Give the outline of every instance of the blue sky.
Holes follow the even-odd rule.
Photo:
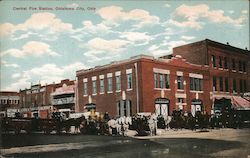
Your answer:
[[[125,2],[121,1],[76,1],[72,0],[68,1],[9,1],[0,1],[0,37],[1,43],[0,47],[1,57],[1,90],[16,90],[28,88],[30,84],[59,82],[63,78],[75,79],[75,71],[81,69],[92,67],[131,57],[140,54],[145,54],[157,57],[164,55],[171,54],[173,47],[205,39],[209,39],[224,43],[228,42],[232,45],[241,48],[249,47],[249,2],[246,0],[200,1],[202,0],[184,1],[129,1]],[[72,8],[75,10],[65,10],[65,8]],[[42,11],[39,7],[48,9]],[[27,8],[23,11],[21,8]]]

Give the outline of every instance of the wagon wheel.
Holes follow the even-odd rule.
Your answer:
[[[33,133],[32,132],[31,128],[27,127],[26,127],[25,131],[29,134]]]
[[[44,130],[45,135],[46,134],[50,134],[51,131],[53,131],[49,128],[51,127],[45,127]]]
[[[15,134],[19,134],[21,130],[17,127],[16,127],[14,131]]]
[[[70,133],[70,126],[66,126],[65,129],[66,133]]]

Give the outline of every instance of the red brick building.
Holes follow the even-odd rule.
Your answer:
[[[173,55],[180,55],[184,58],[191,63],[197,64],[208,67],[210,81],[209,85],[210,97],[212,104],[210,105],[216,106],[216,104],[223,104],[222,98],[226,99],[230,102],[237,104],[236,102],[242,102],[242,104],[250,104],[250,103],[245,101],[241,96],[246,93],[250,91],[250,56],[250,51],[234,47],[228,44],[224,44],[220,43],[210,40],[206,39],[206,40],[201,41],[177,47],[173,49]]]
[[[19,107],[20,105],[20,96],[18,92],[5,91],[1,91],[3,92],[0,92],[0,114],[4,116],[5,116],[7,109],[14,109]]]
[[[171,114],[173,110],[182,110],[188,112],[193,112],[199,110],[209,113],[211,112],[209,93],[209,74],[208,67],[188,63],[180,56],[173,57],[170,59],[155,59],[150,56],[141,55],[124,60],[86,70],[77,71],[77,84],[78,90],[77,97],[78,107],[77,111],[84,111],[90,107],[88,106],[95,107],[98,112],[109,112],[112,116],[131,115],[140,112],[155,112],[158,114]]]

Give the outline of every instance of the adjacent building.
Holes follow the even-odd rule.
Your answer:
[[[16,109],[20,107],[20,96],[18,92],[10,91],[3,91],[1,92],[0,93],[0,116],[6,116],[7,112],[7,110],[13,115],[15,115]],[[11,110],[8,110],[9,109]]]
[[[50,117],[51,112],[57,110],[70,107],[70,109],[74,110],[74,93],[74,81],[70,81],[69,79],[64,79],[66,80],[63,80],[59,83],[48,84],[44,85],[39,84],[33,85],[28,89],[20,90],[19,95],[20,93],[20,112],[22,112],[25,116],[23,117],[35,117],[46,118]],[[60,102],[65,99],[68,100],[67,96],[68,97],[73,101],[70,101],[69,106],[67,106],[68,102],[62,102],[64,103]],[[70,89],[70,93],[68,93],[69,91],[68,90]]]
[[[244,98],[244,94],[250,91],[250,55],[250,51],[238,48],[232,46],[228,43],[224,44],[207,39],[202,41],[201,41],[177,47],[173,49],[173,55],[180,55],[186,59],[189,63],[197,64],[208,67],[209,73],[210,82],[208,87],[210,92],[211,105],[215,108],[219,108],[226,104],[231,103],[238,108],[245,108],[250,108],[248,100]]]
[[[60,111],[64,111],[66,112],[75,111],[75,89],[75,81],[65,80],[64,80],[60,82],[62,83],[55,86],[55,90],[52,94],[51,92],[52,105],[54,108]]]

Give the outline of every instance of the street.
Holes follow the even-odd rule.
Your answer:
[[[10,134],[2,136],[2,146],[1,153],[2,157],[29,158],[37,157],[42,158],[54,158],[58,157],[63,158],[82,158],[97,157],[101,158],[108,157],[114,158],[121,157],[119,158],[135,157],[142,158],[147,157],[151,158],[170,157],[184,157],[188,158],[199,157],[238,157],[247,158],[250,153],[250,129],[220,129],[218,130],[212,130],[204,132],[187,130],[175,131],[165,131],[157,136],[137,137],[132,136],[130,137],[106,136],[88,135],[68,135],[64,134],[60,135],[46,135],[38,133],[28,135],[24,134],[16,135]]]

